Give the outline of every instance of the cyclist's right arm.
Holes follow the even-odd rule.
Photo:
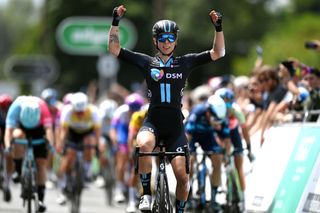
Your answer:
[[[121,48],[119,38],[119,28],[117,25],[117,24],[112,23],[109,33],[109,40],[108,44],[109,52],[115,56],[117,57],[119,55]],[[121,6],[117,7],[117,10],[113,12],[113,16],[114,20],[116,17],[114,16],[116,16],[120,19],[124,14],[126,10],[126,9],[123,5],[119,5]]]

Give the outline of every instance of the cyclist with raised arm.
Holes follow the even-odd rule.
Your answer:
[[[112,25],[109,32],[109,52],[119,58],[140,68],[143,75],[146,81],[148,90],[148,96],[150,103],[148,114],[137,136],[137,142],[142,152],[151,152],[160,140],[165,140],[166,151],[183,151],[183,146],[188,144],[184,130],[183,117],[181,110],[181,101],[186,81],[193,68],[209,62],[217,60],[225,55],[225,51],[224,36],[222,30],[222,20],[220,14],[213,10],[209,14],[210,18],[214,25],[216,30],[212,49],[199,53],[193,53],[177,57],[173,56],[177,43],[177,38],[179,29],[176,23],[170,20],[159,20],[153,27],[153,42],[158,52],[155,56],[149,56],[145,54],[131,51],[120,47],[119,29],[118,24],[127,9],[122,5],[113,10],[113,18]],[[185,157],[181,156],[177,156],[170,160],[177,181],[176,194],[176,212],[180,213],[184,212],[185,203],[187,199],[189,190],[189,176],[186,172],[185,167]],[[140,210],[151,210],[151,203],[152,199],[150,186],[152,165],[151,157],[147,156],[139,158],[140,177],[143,188],[143,195],[139,207]]]
[[[207,100],[196,105],[192,109],[188,117],[185,125],[187,136],[189,140],[189,145],[192,152],[196,151],[195,143],[199,143],[203,151],[210,151],[214,153],[210,155],[210,158],[212,163],[213,171],[211,177],[211,203],[213,208],[217,209],[216,198],[217,190],[221,183],[221,167],[223,156],[223,137],[219,137],[217,131],[221,132],[225,132],[230,133],[228,125],[222,125],[226,122],[226,115],[227,111],[225,101],[220,97],[215,95],[211,95]],[[192,189],[191,187],[189,200],[191,199],[192,193]],[[195,160],[192,156],[191,161]],[[190,178],[192,175],[190,173]]]
[[[31,138],[32,140],[41,139],[45,139],[44,143],[33,145],[34,155],[36,160],[37,172],[37,190],[39,202],[38,212],[43,212],[47,209],[44,203],[47,161],[48,150],[45,141],[48,140],[51,145],[53,145],[53,141],[52,118],[47,105],[42,99],[34,96],[19,96],[12,104],[9,109],[6,120],[5,141],[6,149],[9,149],[14,138]],[[21,175],[23,153],[16,153],[18,145],[14,145],[15,155],[21,159],[20,163],[15,162],[16,169],[19,175]],[[13,171],[9,167],[7,171],[8,175],[6,183],[9,189],[9,181]],[[11,156],[11,153],[7,154]]]
[[[64,106],[61,113],[60,122],[60,132],[57,144],[57,151],[63,154],[58,174],[59,181],[58,182],[58,186],[62,193],[58,196],[57,201],[60,205],[66,203],[66,198],[63,193],[66,186],[66,178],[65,174],[71,170],[72,162],[74,162],[76,158],[76,150],[72,148],[72,144],[79,145],[79,143],[83,143],[84,147],[84,159],[85,177],[90,178],[91,161],[96,147],[101,136],[101,121],[97,107],[93,104],[89,104],[87,95],[81,92],[76,92],[71,97],[71,103]]]

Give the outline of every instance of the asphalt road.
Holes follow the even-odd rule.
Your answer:
[[[104,191],[96,186],[92,182],[85,190],[82,198],[81,213],[118,213],[125,212],[126,207],[126,203],[120,204],[116,204],[111,207],[106,204]],[[12,195],[12,199],[10,203],[3,202],[3,194],[0,190],[0,213],[20,213],[24,212],[22,205],[22,201],[20,197],[20,190],[19,185],[11,184]],[[47,213],[69,213],[69,208],[67,204],[63,206],[58,205],[56,202],[57,195],[58,193],[56,189],[47,189],[46,192],[45,203],[47,207]]]

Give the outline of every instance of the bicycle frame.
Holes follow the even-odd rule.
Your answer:
[[[166,161],[168,157],[177,156],[185,156],[186,160],[185,167],[186,165],[186,171],[189,175],[189,151],[188,146],[184,146],[184,152],[166,152],[164,143],[161,140],[159,146],[159,151],[155,152],[140,152],[140,147],[136,147],[134,163],[135,165],[135,173],[137,174],[139,169],[139,165],[138,161],[139,157],[146,156],[155,156],[159,158],[158,173],[156,179],[156,193],[155,198],[153,203],[152,212],[158,213],[173,212],[173,208],[172,203],[170,199],[168,182],[166,172]]]
[[[76,144],[71,142],[67,144],[68,147],[74,149],[76,152],[76,157],[75,161],[72,166],[71,171],[68,173],[67,178],[67,188],[66,190],[67,196],[70,202],[70,212],[73,213],[77,213],[80,211],[81,197],[82,192],[84,185],[84,169],[83,154],[83,150],[85,147],[82,143],[80,144]]]
[[[208,169],[206,162],[207,157],[209,157],[213,154],[216,154],[212,151],[203,151],[201,152],[194,152],[190,154],[195,157],[193,164],[193,174],[191,180],[191,182],[192,186],[195,181],[196,181],[197,185],[197,193],[196,191],[197,196],[193,198],[194,202],[192,203],[197,205],[193,206],[193,208],[197,210],[203,210],[207,209],[207,195],[206,189],[206,187],[208,177],[210,181],[209,167]],[[201,158],[199,161],[197,158],[199,155]],[[210,189],[211,191],[211,186]]]
[[[37,168],[35,158],[33,152],[33,146],[45,143],[45,139],[38,139],[34,140],[30,138],[26,139],[14,139],[14,144],[19,144],[26,145],[25,155],[23,160],[22,167],[21,179],[22,191],[23,206],[25,207],[25,204],[27,204],[27,212],[29,213],[33,212],[32,209],[32,200],[34,200],[34,209],[36,210],[38,209],[38,205],[39,199],[38,201],[37,186],[36,180],[37,174]]]

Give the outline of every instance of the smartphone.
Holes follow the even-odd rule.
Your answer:
[[[319,46],[317,44],[311,41],[307,41],[309,42],[305,42],[305,48],[310,49],[315,49]]]

